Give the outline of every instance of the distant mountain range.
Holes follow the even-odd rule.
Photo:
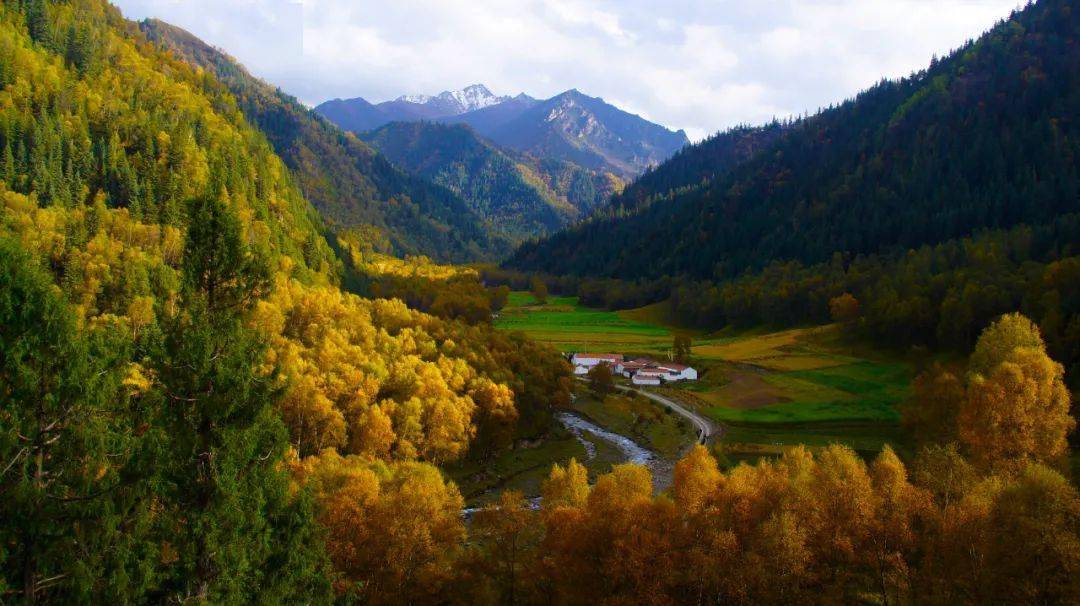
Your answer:
[[[475,84],[458,91],[446,91],[435,96],[403,96],[391,101],[373,104],[361,98],[328,101],[316,107],[315,111],[344,129],[355,132],[365,132],[395,121],[434,121],[465,124],[500,146],[541,159],[553,159],[571,162],[590,170],[613,173],[622,179],[632,178],[665,160],[689,142],[683,130],[675,132],[573,89],[546,100],[538,100],[523,94],[512,97],[495,95],[483,85]]]

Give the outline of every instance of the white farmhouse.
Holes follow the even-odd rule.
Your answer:
[[[575,375],[585,375],[594,367],[600,364],[605,364],[611,367],[614,373],[630,379],[634,385],[659,385],[664,382],[693,381],[698,380],[698,372],[693,367],[673,362],[658,362],[648,358],[627,359],[619,354],[597,353],[575,353],[570,358],[573,365]]]
[[[658,368],[666,372],[664,376],[664,380],[669,381],[680,381],[685,380],[696,381],[698,378],[698,373],[694,368],[684,365],[671,362],[658,363]]]
[[[571,357],[571,362],[577,367],[585,367],[587,370],[601,363],[607,364],[614,369],[623,360],[623,356],[618,354],[576,353]]]

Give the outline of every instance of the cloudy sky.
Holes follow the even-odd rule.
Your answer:
[[[480,82],[499,94],[526,93],[543,99],[573,87],[672,128],[684,128],[693,140],[733,125],[810,112],[854,94],[883,77],[902,77],[986,30],[1019,4],[1014,0],[619,0],[113,0],[129,18],[158,17],[187,29],[238,58],[254,73],[313,105],[331,98],[361,96],[376,103],[407,93],[434,93]]]

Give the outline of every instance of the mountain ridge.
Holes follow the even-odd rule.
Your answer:
[[[504,147],[541,159],[550,158],[573,162],[591,170],[614,173],[622,179],[631,178],[669,157],[690,142],[683,130],[673,131],[618,108],[597,97],[590,97],[573,88],[543,101],[522,94],[512,97],[495,97],[484,85],[473,85],[462,91],[473,89],[483,101],[474,109],[458,111],[466,105],[447,102],[455,93],[446,91],[438,96],[402,96],[393,101],[373,105],[362,98],[330,100],[315,107],[315,111],[344,129],[359,133],[375,129],[390,122],[426,120],[468,124],[481,135]]]

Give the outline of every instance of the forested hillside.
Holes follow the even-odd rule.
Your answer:
[[[518,436],[546,431],[552,406],[568,393],[568,370],[556,353],[485,325],[446,320],[409,309],[400,301],[360,299],[336,286],[343,267],[324,237],[322,223],[262,134],[247,122],[234,96],[208,71],[197,70],[149,44],[139,29],[102,0],[31,1],[0,7],[0,131],[4,170],[0,190],[0,492],[5,506],[0,521],[0,595],[4,601],[68,603],[133,602],[276,603],[326,602],[335,576],[327,562],[328,501],[338,498],[338,484],[321,484],[315,503],[301,481],[314,468],[379,479],[384,487],[367,502],[386,500],[388,510],[421,511],[424,498],[457,524],[460,497],[431,464],[502,450]]]
[[[458,195],[400,170],[351,134],[344,132],[300,104],[295,98],[252,76],[230,57],[181,29],[157,20],[146,20],[139,25],[151,41],[181,58],[214,74],[235,97],[246,118],[263,132],[294,176],[300,189],[335,231],[363,229],[374,248],[399,255],[422,254],[442,260],[459,262],[499,257],[507,252],[510,243],[490,230],[485,221],[470,209]]]
[[[983,229],[1004,229],[1020,223],[1039,225],[1080,209],[1077,121],[1080,109],[1080,47],[1077,43],[1078,15],[1069,1],[1051,0],[1032,5],[976,41],[906,79],[880,84],[849,101],[788,126],[776,142],[728,170],[709,176],[715,142],[702,143],[644,178],[642,184],[656,183],[654,191],[630,186],[633,197],[665,196],[672,187],[709,178],[708,186],[693,188],[627,217],[604,216],[534,245],[522,246],[510,263],[514,267],[564,273],[632,278],[683,275],[711,279],[726,279],[783,259],[811,263],[826,261],[835,253],[866,254],[941,242]]]
[[[556,231],[605,202],[621,183],[616,177],[587,170],[568,162],[552,159],[540,160],[501,149],[463,125],[448,125],[431,122],[393,122],[371,132],[362,134],[362,138],[399,166],[448,188],[466,200],[472,210],[491,223],[495,229],[517,241]]]
[[[658,201],[667,201],[686,194],[693,189],[707,188],[713,180],[772,145],[784,133],[785,125],[775,122],[761,127],[737,127],[716,135],[698,144],[685,147],[659,166],[650,169],[629,184],[622,193],[611,200],[609,214],[624,213],[631,210],[640,212],[643,207]]]

